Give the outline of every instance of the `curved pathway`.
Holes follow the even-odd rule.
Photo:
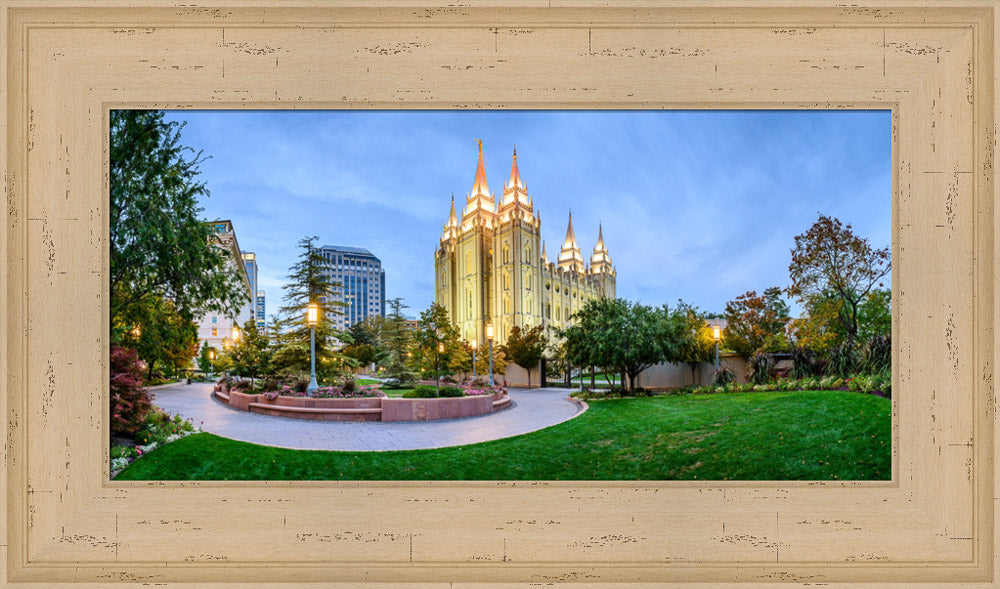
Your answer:
[[[204,431],[232,439],[266,445],[298,449],[337,450],[402,450],[456,446],[515,436],[545,428],[567,420],[581,413],[581,406],[567,399],[570,389],[508,389],[513,402],[510,408],[482,416],[451,420],[404,422],[323,422],[261,415],[232,409],[211,396],[212,385],[207,383],[156,386],[152,391],[155,404],[170,413],[189,418]]]

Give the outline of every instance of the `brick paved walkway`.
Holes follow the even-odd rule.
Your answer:
[[[568,400],[569,389],[508,389],[513,402],[511,407],[493,414],[461,419],[419,422],[323,422],[259,415],[233,409],[210,396],[212,385],[207,383],[153,387],[154,403],[168,412],[190,418],[204,431],[232,439],[273,446],[301,449],[342,450],[402,450],[463,445],[509,437],[538,430],[567,420],[580,414],[580,406]]]

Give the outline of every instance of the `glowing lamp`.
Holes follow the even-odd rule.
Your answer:
[[[318,319],[318,305],[315,303],[309,303],[307,311],[307,322],[310,327],[316,326]]]
[[[494,332],[493,325],[491,324],[487,324],[486,327],[486,336],[488,340],[492,340],[494,337]]]
[[[721,337],[721,330],[720,326],[716,325],[714,326],[713,327],[713,338],[715,341],[719,341]]]

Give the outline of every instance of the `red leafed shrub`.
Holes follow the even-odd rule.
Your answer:
[[[112,435],[132,437],[144,427],[146,417],[152,406],[148,390],[142,385],[142,375],[144,368],[138,357],[136,351],[112,345],[110,356],[110,391],[111,429]]]

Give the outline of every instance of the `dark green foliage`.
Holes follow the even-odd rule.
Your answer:
[[[460,387],[446,386],[440,388],[439,395],[441,397],[464,397],[464,390]]]
[[[417,385],[412,390],[407,392],[402,395],[405,398],[435,398],[439,397],[437,388],[432,385]]]
[[[515,437],[459,447],[395,452],[354,452],[298,451],[233,441],[208,434],[196,434],[170,444],[136,461],[116,478],[123,480],[674,480],[889,480],[891,476],[891,400],[852,392],[823,391],[688,395],[590,402],[589,410],[575,419],[539,431]]]
[[[214,245],[212,227],[200,218],[199,198],[208,197],[208,191],[198,177],[202,156],[180,143],[181,124],[165,121],[162,111],[112,110],[110,114],[109,173],[110,203],[109,217],[110,296],[109,307],[113,341],[133,328],[128,323],[129,314],[148,297],[156,296],[171,300],[178,312],[188,317],[196,311],[214,310],[232,316],[249,299],[224,251]]]
[[[345,304],[334,300],[342,285],[330,280],[324,270],[326,263],[319,248],[315,246],[316,236],[309,236],[299,240],[298,244],[300,251],[298,259],[289,269],[288,281],[285,285],[284,305],[279,309],[282,316],[274,330],[277,343],[272,360],[277,371],[287,373],[306,373],[310,372],[311,344],[311,329],[307,321],[307,309],[312,302],[319,307],[318,319],[315,328],[316,371],[319,378],[335,377],[341,367],[342,358],[334,349],[337,332],[332,321],[332,315],[341,314],[340,308]]]
[[[791,351],[793,365],[791,374],[794,379],[801,379],[817,375],[817,368],[814,361],[814,354],[809,350],[800,346],[795,346]]]
[[[873,335],[865,344],[862,354],[861,371],[866,374],[878,374],[889,371],[891,366],[891,336],[887,335]]]
[[[595,366],[606,367],[627,376],[625,383],[629,389],[634,388],[636,379],[643,370],[661,361],[678,361],[681,356],[681,343],[689,334],[686,325],[687,313],[670,312],[666,305],[656,308],[620,299],[597,299],[589,301],[578,311],[573,314],[574,324],[558,333],[564,340],[566,358],[573,366]]]
[[[357,382],[355,378],[351,375],[346,375],[343,380],[341,384],[341,391],[346,394],[354,393],[357,389]]]
[[[256,323],[253,319],[249,319],[243,325],[239,342],[227,352],[233,363],[232,370],[233,374],[240,376],[246,376],[251,378],[251,388],[253,387],[255,379],[258,375],[267,373],[270,369],[272,355],[269,346],[268,338],[258,331]]]
[[[278,391],[282,386],[282,380],[276,377],[272,376],[268,376],[261,379],[260,386],[261,391],[265,392],[272,391]]]
[[[206,374],[212,372],[212,361],[210,355],[210,349],[207,340],[203,342],[203,344],[198,354],[197,362],[199,369]]]
[[[857,367],[857,361],[856,354],[850,342],[845,342],[830,349],[827,355],[827,362],[825,370],[826,374],[843,378],[848,378],[854,373]]]
[[[721,365],[714,375],[712,383],[716,386],[724,386],[735,382],[736,378],[734,371],[728,366]]]
[[[542,325],[537,325],[527,330],[522,330],[518,325],[513,326],[505,344],[499,348],[510,361],[525,369],[528,376],[528,386],[531,387],[531,372],[539,363],[544,353],[547,342]]]
[[[765,384],[774,378],[774,357],[770,354],[757,352],[749,361],[747,366],[749,374],[749,380],[756,384]]]

